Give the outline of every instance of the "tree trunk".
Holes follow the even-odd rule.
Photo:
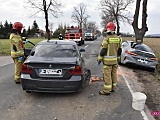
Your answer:
[[[46,2],[47,1],[43,0],[44,10],[45,15],[46,25],[45,26],[48,40],[50,40],[50,32],[49,27],[48,16],[48,12],[46,6]]]
[[[117,33],[116,31],[117,35],[120,35],[120,28],[118,19],[116,19],[117,29]]]
[[[142,27],[140,30],[138,27],[138,21],[140,9],[140,6],[141,0],[137,0],[136,4],[136,8],[134,16],[134,20],[132,24],[135,34],[136,43],[137,42],[143,43],[143,38],[146,32],[147,30],[148,32],[148,28],[146,23],[147,19],[147,0],[143,0],[143,4],[142,15]]]
[[[82,22],[80,22],[80,26],[79,26],[81,30],[82,28]]]
[[[46,25],[45,27],[46,29],[47,37],[49,41],[50,39],[50,31],[48,25],[49,27],[48,16],[48,12],[45,12]]]

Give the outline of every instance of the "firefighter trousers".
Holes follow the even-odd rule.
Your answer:
[[[23,58],[20,62],[18,59],[19,58],[12,58],[14,62],[14,81],[16,82],[20,82],[21,70],[24,60],[24,56]]]
[[[111,91],[116,89],[117,79],[117,71],[118,65],[116,64],[114,65],[103,65],[103,72],[104,84],[103,91],[106,93],[110,93]]]

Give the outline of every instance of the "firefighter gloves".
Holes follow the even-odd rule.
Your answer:
[[[18,58],[18,62],[22,62],[22,58],[23,60],[22,56],[19,56]]]
[[[98,61],[97,65],[99,65],[100,67],[101,61]]]

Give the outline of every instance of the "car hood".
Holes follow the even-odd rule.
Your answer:
[[[59,58],[51,57],[46,57],[48,58],[44,57],[39,57],[29,56],[25,61],[24,63],[52,63],[67,64],[77,64],[79,61],[80,60],[76,57],[62,57],[64,58],[60,57]]]

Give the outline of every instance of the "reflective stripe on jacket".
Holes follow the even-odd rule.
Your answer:
[[[24,48],[22,39],[20,35],[19,34],[11,33],[10,36],[10,43],[11,53],[11,57],[15,58],[20,56],[24,56]],[[15,45],[16,51],[14,48]]]
[[[121,42],[122,42],[121,38],[114,34],[113,35],[109,35],[105,38],[104,39],[102,43],[101,49],[103,48],[107,48],[107,50],[105,56],[101,56],[99,53],[98,57],[98,61],[104,61],[102,62],[106,65],[110,65],[117,64],[117,56],[118,48],[122,47],[121,46]]]

